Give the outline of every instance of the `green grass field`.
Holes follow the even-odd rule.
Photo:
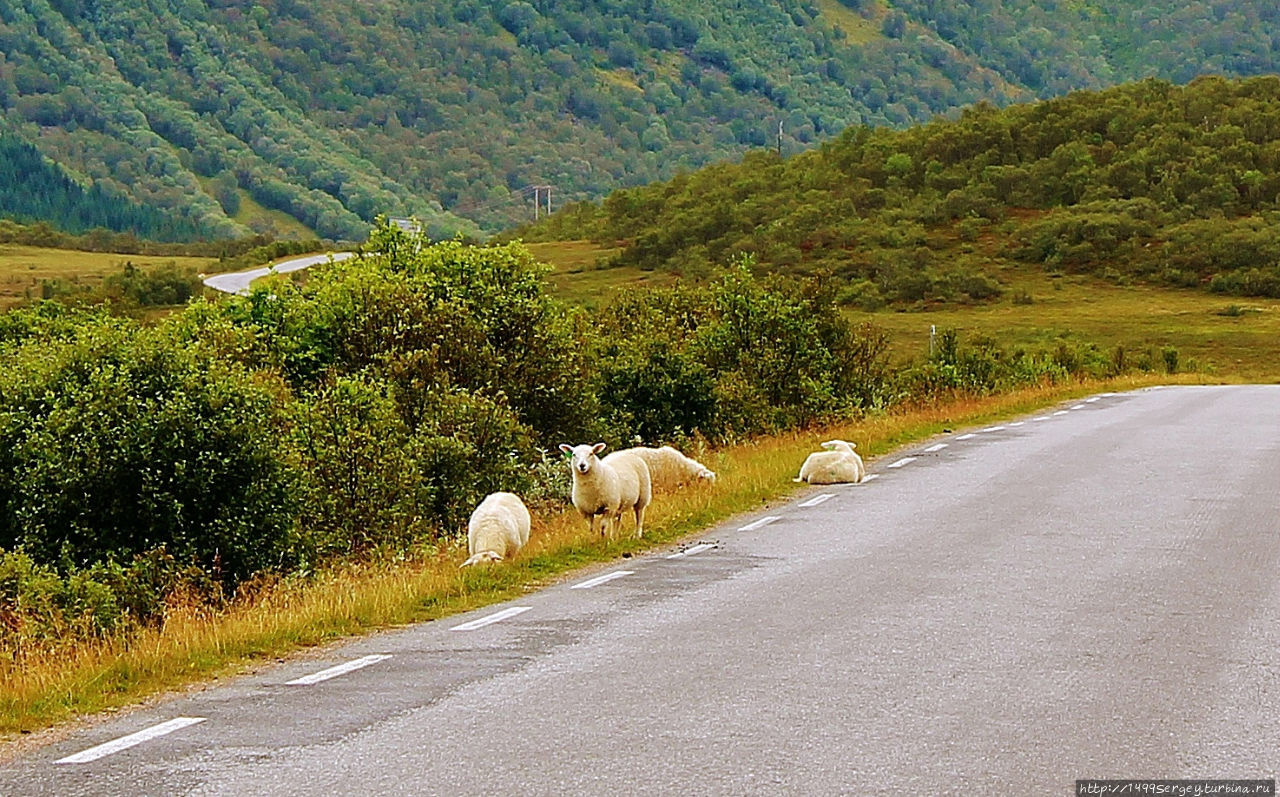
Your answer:
[[[1007,346],[1045,347],[1061,339],[1095,344],[1108,350],[1122,344],[1131,356],[1146,348],[1176,347],[1184,367],[1193,363],[1207,375],[1256,381],[1280,380],[1280,300],[1227,297],[1189,289],[1171,289],[1140,285],[1125,286],[1086,276],[1054,276],[1030,267],[1003,272],[998,276],[1010,289],[997,301],[984,305],[944,307],[907,312],[881,311],[870,313],[850,311],[855,320],[871,322],[889,332],[894,354],[905,358],[927,351],[931,325],[959,330],[964,338],[976,335],[988,336]],[[1030,304],[1016,302],[1014,296],[1030,297]]]
[[[852,307],[847,311],[853,320],[871,323],[889,332],[892,355],[903,360],[928,351],[930,327],[957,329],[965,339],[982,334],[1010,347],[1045,348],[1059,340],[1092,343],[1109,351],[1122,344],[1132,357],[1150,348],[1176,347],[1183,367],[1195,366],[1211,377],[1271,382],[1280,379],[1280,300],[1228,297],[1197,290],[1119,284],[1084,275],[1053,275],[1035,266],[1007,266],[995,274],[1007,289],[1003,297],[991,303],[863,312]],[[556,294],[569,301],[596,307],[624,286],[668,284],[677,279],[668,273],[627,268],[601,268],[596,264],[616,251],[584,241],[529,244],[535,256],[555,267],[550,280]]]
[[[565,300],[590,307],[598,306],[607,302],[614,293],[623,288],[669,284],[677,279],[664,271],[647,271],[632,267],[601,268],[603,261],[619,250],[601,247],[589,241],[559,242],[525,244],[537,259],[552,265],[555,270],[548,279],[554,294]]]
[[[203,269],[216,262],[216,258],[151,256],[124,254],[87,252],[15,245],[0,245],[0,312],[30,299],[41,298],[41,282],[57,280],[79,287],[97,288],[106,275],[116,272],[127,261],[143,269],[171,262]]]

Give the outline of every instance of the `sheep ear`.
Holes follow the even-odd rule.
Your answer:
[[[572,457],[572,447],[567,444],[560,444],[558,447],[565,457]]]
[[[594,454],[598,454],[606,448],[608,444],[601,442],[596,444],[592,447],[592,451]]]
[[[834,448],[836,444],[835,441],[828,441],[821,443],[821,447],[825,449],[830,449]]]

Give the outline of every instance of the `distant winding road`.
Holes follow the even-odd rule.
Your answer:
[[[357,640],[85,727],[0,766],[0,793],[7,795],[518,794],[1069,795],[1082,778],[1273,778],[1280,758],[1280,385],[1171,388],[1099,395],[1001,424],[949,434],[872,463],[872,480],[858,486],[821,487],[709,530],[682,547],[616,562],[505,604]]]
[[[326,263],[331,259],[335,262],[345,260],[355,256],[354,252],[337,252],[302,257],[280,262],[274,265],[256,268],[244,271],[218,274],[207,277],[202,281],[206,286],[227,293],[242,295],[248,295],[250,283],[255,279],[272,274],[288,273],[304,269],[314,265]]]

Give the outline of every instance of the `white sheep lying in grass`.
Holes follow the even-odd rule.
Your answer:
[[[854,450],[856,444],[840,440],[832,440],[822,443],[822,447],[829,450],[810,454],[803,464],[798,478],[792,481],[814,484],[859,483],[865,476],[865,467],[860,457]]]
[[[642,537],[645,510],[651,499],[652,489],[649,471],[643,459],[625,451],[614,452],[602,460],[596,456],[607,446],[604,442],[593,445],[584,444],[572,447],[561,443],[560,448],[570,460],[573,479],[572,496],[573,504],[589,523],[592,533],[596,530],[597,517],[603,515],[601,534],[609,536],[615,524],[621,526],[622,511],[629,509],[633,510],[636,523],[636,537]]]
[[[468,551],[470,556],[460,567],[465,567],[484,562],[500,561],[517,553],[527,542],[529,538],[531,523],[530,513],[520,498],[511,492],[496,492],[487,496],[472,513],[468,525]]]
[[[672,490],[694,480],[715,483],[716,474],[696,460],[692,459],[673,447],[665,446],[660,448],[636,447],[617,452],[613,456],[622,453],[633,454],[643,459],[648,467],[653,491]]]

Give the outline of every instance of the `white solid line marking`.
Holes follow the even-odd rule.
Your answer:
[[[866,474],[861,481],[861,483],[865,483],[880,477],[879,474]]]
[[[623,570],[619,570],[599,576],[571,586],[570,589],[588,589],[634,573],[634,571]]]
[[[1100,400],[1099,397],[1092,397],[1085,400],[1087,401],[1084,403],[1094,403]]]
[[[518,615],[531,609],[533,607],[511,607],[489,615],[451,628],[452,631],[468,631],[477,629]]]
[[[203,717],[179,717],[99,745],[55,761],[55,764],[87,763],[181,729],[205,721]]]
[[[993,432],[1000,431],[1006,429],[1006,427],[1002,425],[998,425],[981,430],[983,432]]]
[[[1020,421],[1009,424],[1009,427],[1013,428],[1015,427],[1019,427],[1025,423],[1026,422]]]
[[[1060,416],[1069,414],[1068,411],[1064,410],[1060,410],[1053,413],[1054,416]]]
[[[1071,407],[1070,409],[1072,410],[1076,410],[1085,408],[1085,404],[1081,403],[1083,404],[1078,404]]]
[[[939,443],[925,449],[925,453],[932,453],[941,450],[949,446],[945,443]]]
[[[968,434],[961,435],[956,438],[958,440],[967,440],[976,437],[976,434],[972,433],[966,433]]]
[[[687,549],[665,557],[671,559],[680,558],[694,555],[703,551],[711,549],[714,545],[706,543],[700,543]]]
[[[356,670],[390,658],[389,654],[373,654],[322,670],[312,674],[289,681],[284,685],[312,685]]]
[[[739,531],[749,531],[757,529],[781,519],[779,516],[767,516],[740,528]]]
[[[888,465],[889,468],[899,468],[909,464],[917,459],[916,457],[906,457]]]
[[[821,494],[799,504],[800,507],[811,507],[816,506],[834,497],[834,494]]]

